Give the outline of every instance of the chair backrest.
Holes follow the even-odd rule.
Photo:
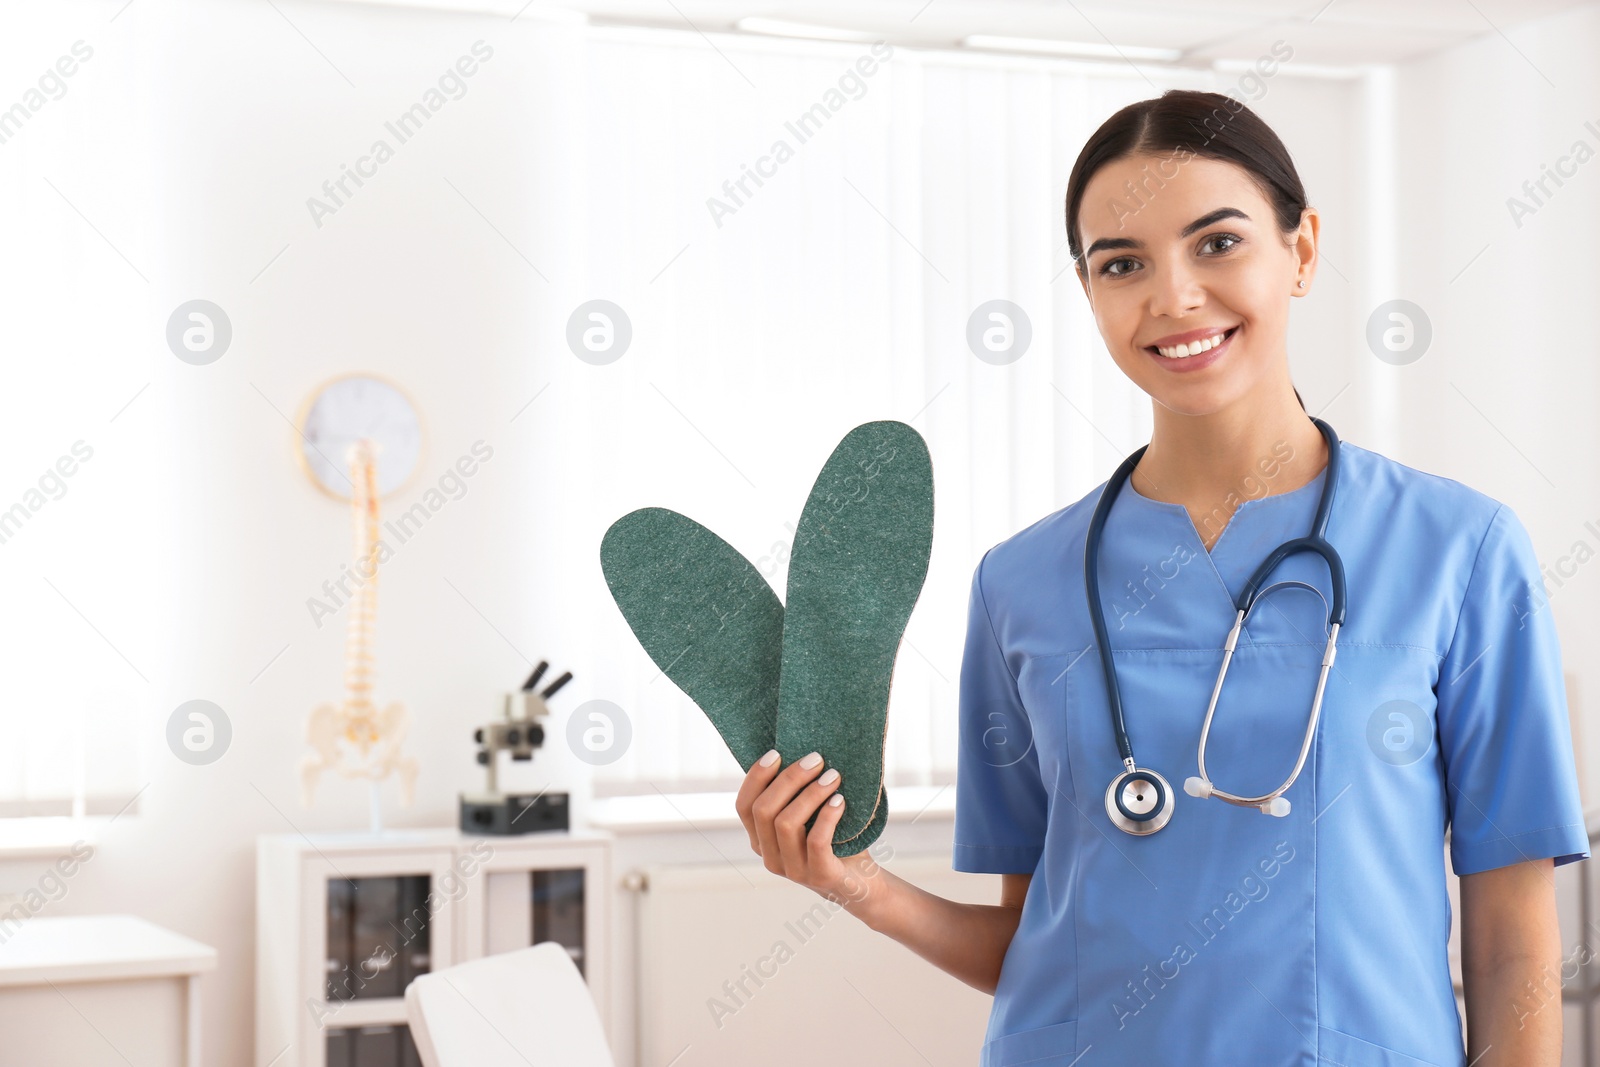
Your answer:
[[[595,1005],[585,982],[563,945],[556,942],[544,942],[525,949],[480,958],[415,978],[405,990],[405,1004],[410,1030],[425,1067],[608,1067],[615,1067]]]

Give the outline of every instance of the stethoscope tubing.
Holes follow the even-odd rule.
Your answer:
[[[1301,772],[1315,735],[1328,674],[1336,655],[1338,634],[1344,622],[1347,602],[1345,573],[1341,558],[1324,536],[1338,482],[1340,447],[1338,437],[1327,422],[1311,416],[1329,447],[1322,492],[1310,535],[1280,544],[1262,561],[1235,600],[1236,618],[1225,643],[1223,660],[1209,700],[1200,736],[1198,763],[1204,795],[1274,813],[1274,803],[1292,784]],[[1215,788],[1205,769],[1205,751],[1218,699],[1242,628],[1268,576],[1284,558],[1306,550],[1320,555],[1328,566],[1334,597],[1328,613],[1329,635],[1322,659],[1311,713],[1293,771],[1277,789],[1257,797],[1240,796]],[[1128,734],[1099,588],[1098,559],[1103,528],[1115,498],[1146,451],[1146,444],[1127,457],[1110,477],[1091,518],[1085,544],[1085,585],[1090,617],[1105,676],[1108,701],[1114,735],[1126,772],[1116,782],[1138,770]],[[1141,833],[1150,831],[1122,824],[1122,828]],[[1162,817],[1156,827],[1167,821]]]
[[[1241,806],[1261,807],[1286,792],[1300,773],[1313,741],[1320,712],[1327,676],[1335,657],[1339,623],[1332,623],[1320,669],[1311,713],[1294,768],[1281,785],[1269,793],[1253,797],[1239,796],[1217,788],[1213,785],[1207,795]],[[1209,783],[1210,779],[1205,763],[1205,754],[1209,732],[1218,699],[1246,612],[1240,611],[1224,651],[1224,660],[1212,692],[1202,728],[1197,757],[1200,778]]]
[[[1107,692],[1114,734],[1121,757],[1129,770],[1134,769],[1133,756],[1126,729],[1119,688],[1110,654],[1110,642],[1101,602],[1097,562],[1101,532],[1115,496],[1149,446],[1145,444],[1127,457],[1111,476],[1092,517],[1086,539],[1085,579],[1089,612],[1096,640],[1107,675]]]

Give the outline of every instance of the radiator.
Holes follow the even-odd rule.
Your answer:
[[[657,1067],[745,1067],[757,1063],[870,1063],[878,1067],[970,1067],[978,1062],[992,997],[957,980],[811,891],[768,872],[760,864],[650,866],[643,871],[637,926],[639,1062]],[[891,856],[883,867],[934,894],[971,903],[998,904],[999,877],[952,872],[947,854]]]

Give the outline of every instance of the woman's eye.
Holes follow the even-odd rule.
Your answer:
[[[1218,256],[1228,253],[1237,245],[1243,243],[1239,236],[1229,233],[1217,233],[1209,236],[1202,241],[1202,250],[1211,249],[1210,255]],[[1098,275],[1111,278],[1126,276],[1137,270],[1137,262],[1130,257],[1118,257],[1103,263],[1097,271]],[[1118,264],[1130,264],[1126,269],[1116,269]],[[1224,246],[1217,248],[1217,242],[1227,242]]]
[[[1120,271],[1111,270],[1116,264],[1125,262],[1130,263],[1134,262],[1128,257],[1119,257],[1103,263],[1098,273],[1102,276],[1106,276],[1115,277],[1124,275],[1130,272],[1126,270]]]

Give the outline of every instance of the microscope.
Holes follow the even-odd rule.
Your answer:
[[[479,747],[476,761],[487,768],[487,790],[479,794],[460,793],[460,830],[469,834],[510,835],[543,831],[565,831],[569,829],[569,794],[545,790],[537,794],[506,794],[499,791],[497,780],[497,758],[500,752],[509,752],[514,761],[532,761],[535,750],[545,742],[544,727],[540,721],[550,715],[546,701],[570,681],[573,673],[567,671],[539,691],[535,688],[549,667],[548,661],[541,660],[519,691],[504,694],[501,719],[476,729],[472,738]]]

